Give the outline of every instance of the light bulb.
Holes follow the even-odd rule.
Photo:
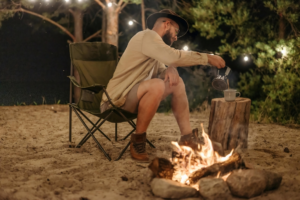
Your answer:
[[[133,21],[131,20],[127,23],[131,26],[133,25]]]
[[[183,49],[184,51],[188,51],[189,47],[188,49],[188,46],[184,46]]]
[[[283,47],[281,51],[281,52],[284,58],[287,54],[287,52],[286,47]]]
[[[109,7],[113,6],[112,5],[112,3],[110,2],[106,5]]]
[[[247,61],[249,60],[248,56],[244,56],[244,61],[248,62]]]

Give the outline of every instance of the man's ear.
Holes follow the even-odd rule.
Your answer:
[[[166,24],[166,30],[169,30],[171,26],[170,22],[168,21],[164,24]]]

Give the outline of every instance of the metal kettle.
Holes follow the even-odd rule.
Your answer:
[[[219,75],[219,69],[218,72],[217,77],[214,78],[212,82],[212,85],[214,89],[222,91],[228,89],[228,85],[227,82],[228,78],[227,77],[231,70],[227,65],[227,68],[225,72],[225,75],[223,76]]]

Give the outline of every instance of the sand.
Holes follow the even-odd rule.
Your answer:
[[[0,106],[0,199],[78,199],[159,199],[152,194],[149,184],[149,170],[146,163],[138,163],[131,160],[128,149],[120,161],[108,161],[101,151],[97,148],[95,142],[91,139],[79,149],[69,148],[68,135],[68,105],[43,105],[39,106]],[[283,175],[283,180],[279,189],[267,192],[260,196],[252,199],[300,199],[300,130],[273,124],[266,124],[250,123],[248,143],[248,149],[243,150],[242,157],[256,168],[270,170]],[[166,114],[157,112],[148,130],[148,138],[156,147],[156,150],[146,146],[152,160],[156,156],[170,158],[172,146],[170,142],[179,138],[179,129],[172,113]],[[106,123],[101,129],[112,139],[111,143],[98,132],[96,136],[105,149],[113,159],[117,158],[122,149],[128,141],[114,142],[114,124]],[[73,141],[78,143],[87,131],[73,113]],[[199,127],[202,121],[207,131],[208,124],[208,112],[203,113],[192,113],[190,120],[193,128]],[[123,123],[118,126],[120,139],[131,130],[129,125]],[[285,147],[289,149],[289,153],[284,152]],[[96,121],[96,117],[92,117],[92,121]],[[123,181],[121,177],[126,177]]]

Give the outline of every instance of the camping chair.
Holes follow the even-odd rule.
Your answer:
[[[126,135],[122,140],[124,140],[132,134],[136,130],[136,125],[133,121],[137,116],[137,114],[129,112],[117,107],[112,103],[108,94],[105,88],[109,81],[112,77],[117,65],[118,59],[118,54],[117,47],[109,44],[98,42],[85,42],[79,43],[70,44],[71,72],[70,81],[70,101],[69,108],[70,106],[69,119],[69,140],[72,144],[72,111],[74,111],[77,116],[87,130],[86,134],[80,142],[74,148],[80,148],[91,136],[99,148],[110,161],[111,159],[107,152],[103,148],[100,143],[96,138],[94,134],[98,130],[107,140],[111,141],[107,136],[100,128],[106,121],[115,123],[115,141],[117,141],[117,123],[127,122],[132,126],[133,130]],[[100,113],[100,104],[103,94],[106,95],[112,107],[104,112]],[[78,103],[72,103],[72,96],[73,84],[80,89],[80,97]],[[97,122],[93,123],[82,111],[89,113],[99,118]],[[79,84],[73,75],[73,65],[79,73],[80,80]],[[129,141],[116,160],[119,160],[130,144],[130,141]],[[86,119],[92,126],[91,130],[81,117]],[[152,143],[147,140],[147,142],[152,148],[156,148]]]

